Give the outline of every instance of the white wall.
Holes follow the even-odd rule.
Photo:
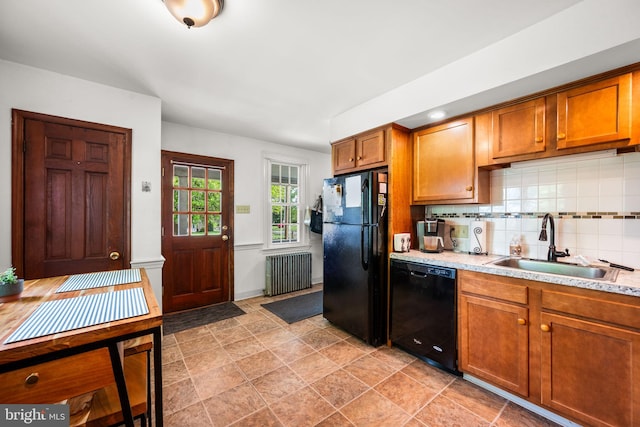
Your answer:
[[[160,157],[161,101],[157,98],[126,91],[35,68],[0,60],[0,134],[2,138],[0,145],[0,184],[0,197],[6,201],[11,200],[11,112],[12,108],[132,129],[132,189],[131,193],[132,265],[146,267],[157,298],[161,304],[162,260],[160,242]],[[0,270],[11,264],[11,210],[7,208],[0,211]],[[141,181],[150,181],[152,186],[151,193],[142,193]]]
[[[443,109],[452,115],[458,115],[632,63],[640,61],[640,26],[636,23],[640,12],[640,2],[636,0],[617,0],[613,2],[598,0],[584,0],[541,22],[483,49],[337,115],[331,121],[331,140],[334,141],[391,122],[397,122],[410,128],[415,128],[425,123],[426,113],[435,108]],[[416,54],[428,55],[428,43],[424,42],[422,48],[416,50]]]
[[[331,176],[330,155],[313,151],[304,150],[254,139],[189,127],[173,123],[162,122],[162,149],[167,150],[234,160],[234,175],[235,205],[250,205],[250,214],[235,214],[234,246],[235,254],[235,301],[262,294],[264,288],[265,266],[265,257],[270,252],[264,250],[264,211],[265,191],[263,155],[269,153],[306,160],[310,167],[308,192],[306,204],[312,206],[322,187],[322,179]],[[305,233],[309,234],[312,257],[312,282],[317,283],[322,282],[322,241],[320,235],[312,233],[305,226]]]

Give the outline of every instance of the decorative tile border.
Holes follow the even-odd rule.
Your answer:
[[[508,213],[479,213],[475,212],[463,213],[454,212],[450,213],[434,213],[432,212],[427,215],[431,217],[446,219],[459,218],[476,218],[480,219],[503,218],[542,218],[547,212]],[[622,219],[633,220],[640,219],[640,212],[625,212],[621,213],[617,212],[551,212],[555,219]]]

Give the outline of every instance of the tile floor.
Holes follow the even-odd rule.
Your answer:
[[[373,348],[330,324],[321,315],[289,325],[263,308],[259,304],[322,288],[315,286],[310,290],[272,298],[260,297],[236,302],[247,313],[241,316],[165,336],[163,343],[163,366],[164,422],[166,426],[371,426],[497,426],[550,426],[554,424],[466,381],[437,369],[396,348],[381,347]]]

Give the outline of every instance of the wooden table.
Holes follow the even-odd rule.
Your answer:
[[[65,276],[25,281],[24,290],[19,300],[0,304],[0,374],[10,373],[49,362],[54,363],[66,357],[68,361],[81,360],[91,352],[91,360],[99,359],[92,355],[109,350],[106,359],[111,361],[111,368],[119,393],[124,420],[127,426],[134,426],[124,376],[118,344],[125,340],[147,335],[153,335],[153,363],[155,394],[155,417],[157,426],[163,426],[161,340],[162,314],[154,295],[146,272],[141,268],[141,282],[71,292],[55,293],[57,288],[70,276]],[[3,343],[42,303],[61,299],[142,287],[149,312],[148,314],[59,333],[7,344]],[[84,392],[82,381],[75,380],[65,386],[72,389],[77,386],[80,395]],[[100,374],[85,371],[83,376],[89,383]],[[77,372],[82,372],[83,367],[77,363],[71,368]],[[28,404],[37,402],[19,402]]]

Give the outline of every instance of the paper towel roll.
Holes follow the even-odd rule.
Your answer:
[[[486,221],[471,221],[470,226],[469,247],[469,253],[474,254],[488,254],[487,245],[487,238]]]

